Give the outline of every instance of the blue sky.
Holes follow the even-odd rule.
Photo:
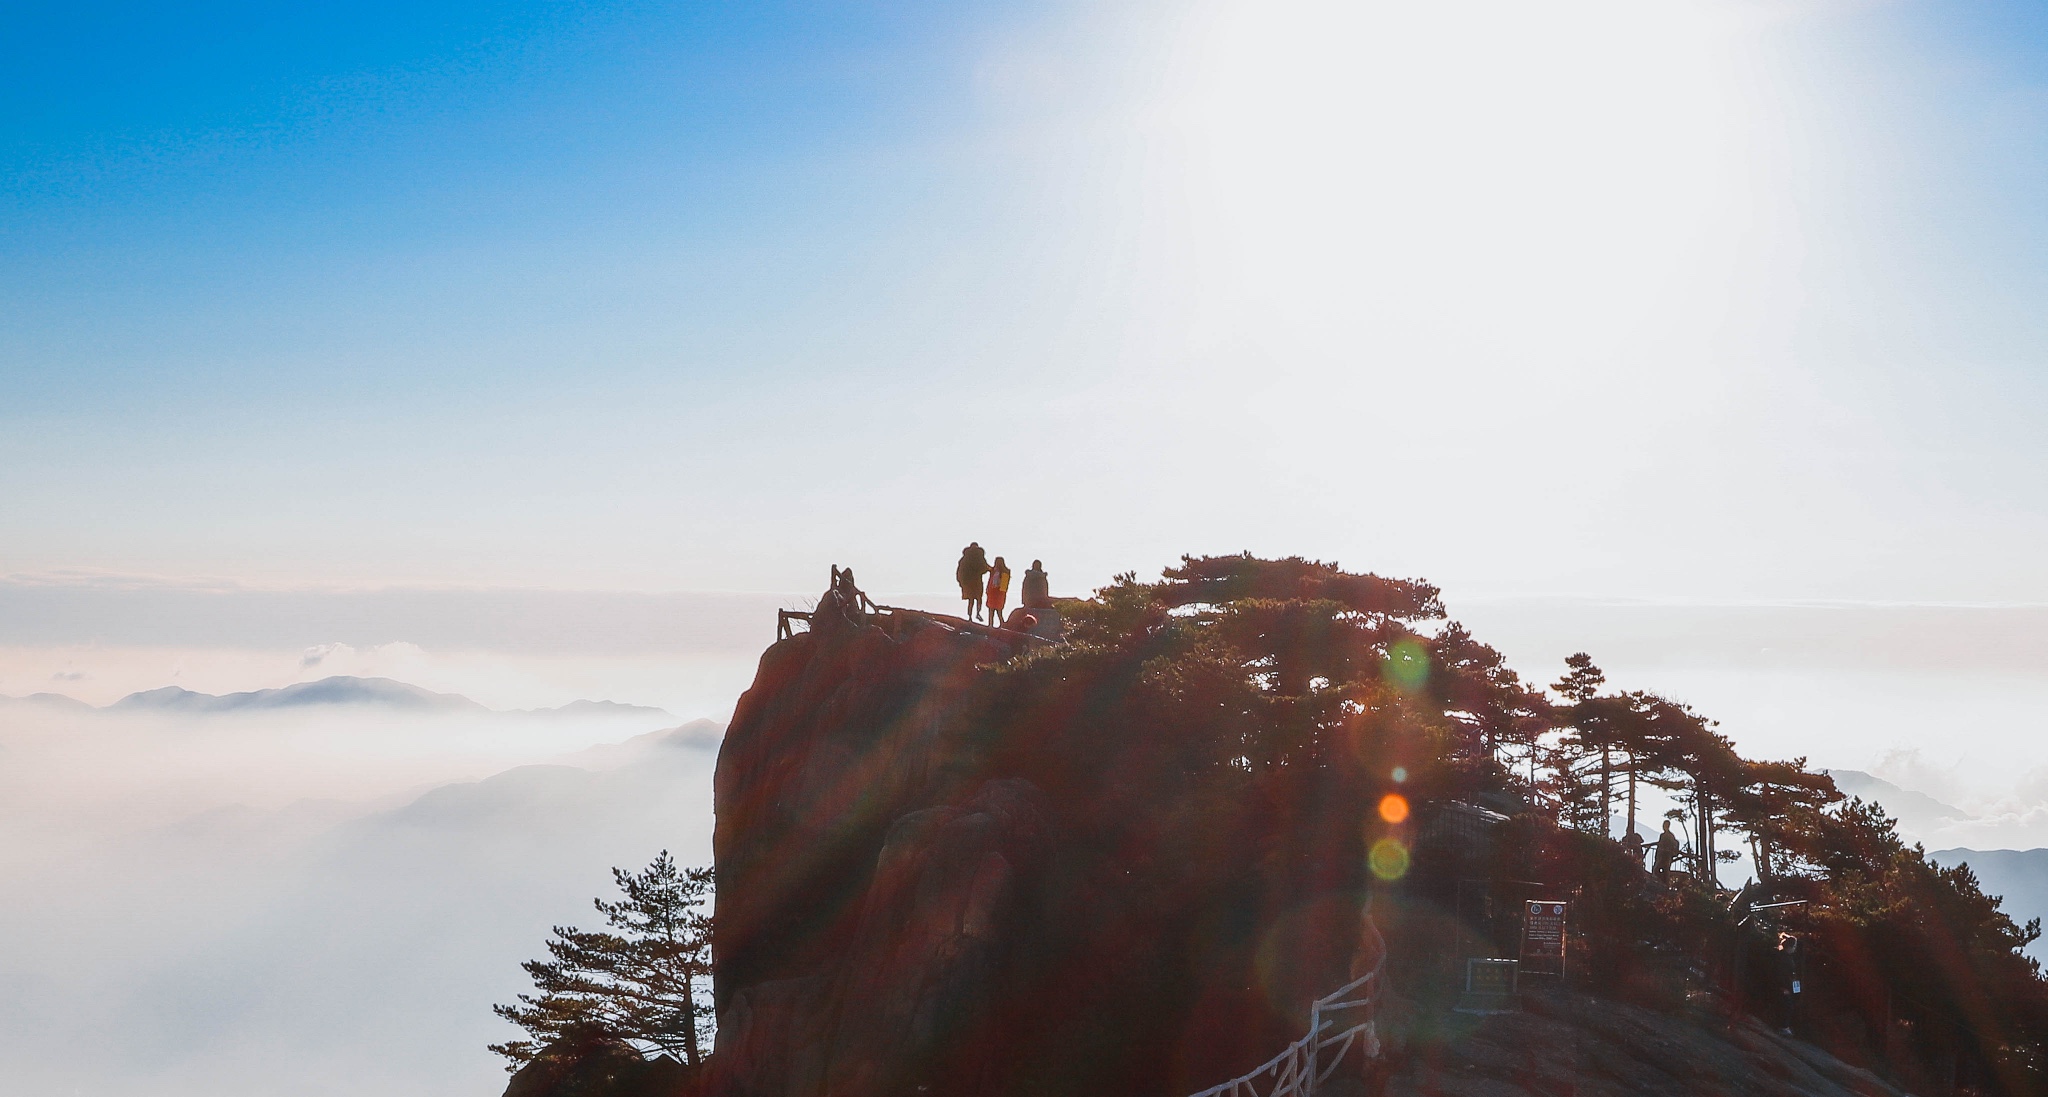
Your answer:
[[[809,590],[827,562],[855,563],[878,589],[938,590],[966,539],[1048,562],[1074,588],[1192,551],[1300,552],[1486,592],[1697,599],[2048,601],[2048,443],[2042,442],[2048,85],[2042,11],[2024,4],[1565,4],[1537,15],[1489,0],[1404,9],[1297,1],[1267,4],[526,5],[11,9],[0,26],[0,434],[0,573],[292,585],[425,584],[680,590]]]
[[[931,147],[960,126],[958,42],[995,14],[945,6],[880,13],[744,6],[533,6],[524,11],[350,6],[302,11],[236,7],[153,16],[131,10],[68,14],[8,34],[24,58],[9,57],[10,287],[40,307],[24,310],[30,399],[45,407],[69,408],[84,391],[100,401],[189,408],[298,399],[389,414],[388,385],[431,400],[533,386],[578,364],[628,374],[634,361],[570,362],[565,357],[653,326],[673,331],[675,313],[718,315],[771,292],[803,292],[781,278],[864,241],[931,187]],[[539,334],[554,353],[519,349]]]

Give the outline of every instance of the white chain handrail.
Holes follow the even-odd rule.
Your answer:
[[[1379,977],[1383,964],[1332,993],[1316,1000],[1311,1009],[1309,1032],[1270,1061],[1243,1076],[1198,1092],[1190,1097],[1314,1097],[1320,1082],[1330,1077],[1356,1046],[1363,1060],[1377,1059],[1381,1054],[1375,1019]]]

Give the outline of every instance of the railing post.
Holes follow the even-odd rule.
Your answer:
[[[1326,1007],[1333,1011],[1361,1010],[1361,1020],[1346,1012],[1341,1019],[1330,1023],[1342,1033],[1330,1041],[1333,1047],[1332,1072],[1341,1066],[1355,1044],[1365,1065],[1381,1058],[1376,1027],[1375,995],[1380,968],[1351,981],[1339,990],[1311,1002],[1308,1034],[1298,1041],[1292,1042],[1276,1057],[1250,1073],[1199,1092],[1193,1097],[1315,1097],[1320,1088],[1323,1012]],[[1266,1092],[1260,1093],[1258,1080],[1269,1079]]]
[[[1321,1005],[1319,1000],[1312,1005],[1306,1053],[1306,1075],[1304,1093],[1306,1097],[1315,1097],[1318,1087],[1320,1031],[1321,1027],[1320,1016]]]

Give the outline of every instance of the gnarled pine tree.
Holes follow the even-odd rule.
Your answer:
[[[702,908],[714,885],[712,868],[679,869],[666,849],[641,873],[612,869],[622,900],[594,900],[610,931],[586,931],[558,925],[546,946],[552,958],[523,963],[538,993],[520,995],[517,1005],[494,1005],[494,1012],[527,1030],[531,1038],[489,1047],[511,1061],[507,1068],[514,1071],[564,1036],[606,1036],[629,1042],[644,1052],[668,1052],[695,1068],[704,1060],[699,1027],[710,1021],[711,921]]]

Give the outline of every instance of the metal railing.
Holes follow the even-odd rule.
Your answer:
[[[1355,1049],[1361,1065],[1382,1055],[1376,1027],[1376,1006],[1381,965],[1317,1001],[1311,1007],[1309,1032],[1270,1061],[1243,1076],[1198,1092],[1190,1097],[1315,1097],[1319,1084],[1330,1077]]]
[[[1027,642],[1048,643],[1045,639],[1030,633],[1019,632],[1002,625],[972,621],[949,614],[879,604],[874,602],[863,592],[854,591],[860,602],[858,612],[864,617],[882,618],[886,621],[900,621],[906,618],[914,618],[937,626],[949,632],[991,636]],[[797,632],[796,624],[814,625],[816,611],[778,609],[777,640],[791,639]]]

